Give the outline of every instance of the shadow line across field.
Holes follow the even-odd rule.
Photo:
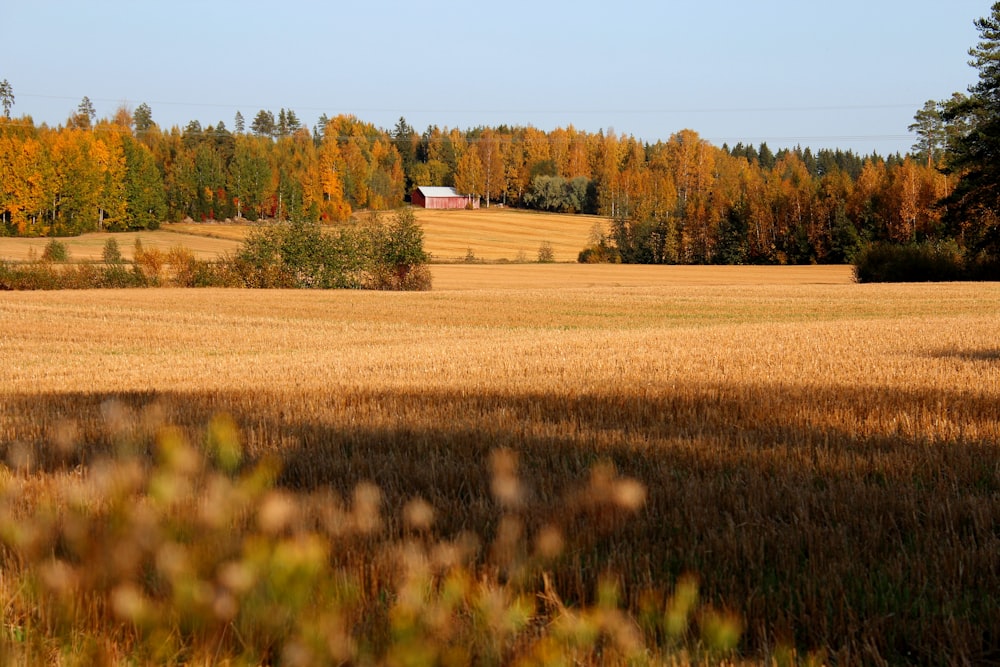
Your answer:
[[[435,507],[437,533],[446,536],[470,529],[489,541],[501,514],[490,493],[489,452],[502,447],[517,452],[520,478],[528,491],[521,515],[530,534],[544,525],[557,525],[575,545],[553,572],[554,581],[570,600],[589,596],[601,571],[617,571],[627,594],[647,588],[668,588],[683,572],[698,572],[704,595],[739,612],[746,622],[747,646],[757,650],[783,640],[804,647],[829,647],[846,660],[872,650],[883,656],[923,656],[934,662],[961,655],[977,661],[1000,659],[1000,575],[996,554],[1000,552],[1000,405],[976,392],[901,391],[764,384],[750,388],[708,384],[650,396],[620,391],[582,395],[403,390],[349,390],[320,395],[172,392],[22,394],[2,397],[5,448],[28,445],[42,471],[73,467],[114,449],[108,415],[129,416],[136,425],[155,417],[179,426],[197,443],[214,413],[230,413],[240,427],[250,458],[275,455],[284,463],[279,483],[296,492],[330,488],[346,497],[359,482],[380,486],[391,531],[406,500],[419,496]],[[566,510],[596,464],[611,463],[619,474],[637,479],[647,490],[646,506],[635,516],[581,514]],[[57,454],[49,437],[68,419],[73,423],[81,444],[69,457]],[[994,350],[958,355],[970,361],[995,361]],[[141,439],[141,425],[129,432]]]

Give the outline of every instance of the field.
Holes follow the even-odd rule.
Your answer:
[[[471,257],[480,261],[536,262],[541,244],[550,244],[555,262],[575,262],[580,251],[587,246],[595,223],[607,233],[607,220],[598,217],[539,213],[493,207],[472,211],[453,211],[414,209],[418,222],[425,230],[425,248],[435,263],[464,262]],[[130,259],[136,238],[140,239],[146,248],[158,248],[165,251],[178,244],[190,249],[198,259],[209,260],[236,250],[251,227],[247,225],[223,223],[172,223],[163,225],[160,230],[111,234],[97,233],[63,239],[73,260],[100,260],[105,241],[110,237],[117,240],[124,256]],[[0,259],[24,261],[32,254],[40,256],[49,239],[0,238]]]
[[[118,244],[123,257],[131,261],[136,240],[140,241],[145,249],[158,249],[165,252],[176,246],[182,246],[190,250],[198,260],[212,260],[239,248],[247,228],[240,225],[198,225],[194,233],[169,230],[169,225],[162,229],[154,231],[111,233],[94,233],[59,239],[67,248],[71,261],[100,261],[106,241],[113,238]],[[0,260],[24,261],[41,256],[50,238],[22,238],[0,237]]]
[[[606,219],[593,216],[550,214],[492,207],[488,209],[454,211],[414,209],[419,223],[425,229],[425,246],[435,262],[465,261],[470,252],[476,259],[490,261],[533,262],[537,260],[539,247],[544,243],[550,244],[555,262],[575,262],[580,251],[587,247],[593,229],[596,224],[602,233],[608,233],[608,223]]]
[[[569,604],[588,605],[602,576],[613,576],[647,643],[665,646],[659,619],[676,584],[688,572],[700,578],[701,599],[740,618],[742,656],[758,661],[810,653],[840,664],[996,662],[1000,655],[1000,342],[1000,286],[993,284],[857,285],[845,267],[712,268],[457,264],[434,266],[435,290],[423,293],[160,290],[6,293],[0,296],[0,442],[22,488],[17,513],[83,475],[97,454],[115,449],[106,431],[124,414],[141,428],[151,420],[177,425],[191,442],[200,443],[214,414],[231,414],[251,460],[280,460],[279,487],[297,495],[325,491],[347,499],[365,482],[380,488],[386,533],[401,535],[416,498],[434,514],[431,536],[442,541],[478,534],[480,577],[508,562],[496,550],[513,524],[531,552],[555,533],[566,543],[546,568],[546,583]],[[634,491],[625,511],[599,507],[573,492],[583,486]],[[366,555],[352,557],[372,592],[395,581]],[[7,632],[16,627],[19,591],[0,581]],[[515,459],[519,491],[512,500],[496,484]],[[616,474],[639,485],[606,486]],[[516,456],[497,468],[497,450]]]
[[[425,231],[425,249],[435,263],[465,262],[469,259],[490,262],[537,262],[539,247],[544,243],[550,244],[555,262],[575,262],[580,251],[588,245],[595,225],[604,233],[608,232],[606,219],[592,216],[552,214],[494,207],[475,210],[430,210],[418,208],[413,209],[418,222]],[[167,230],[182,235],[181,239],[186,243],[188,236],[208,236],[221,241],[242,239],[248,227],[236,225],[177,223],[164,226]]]

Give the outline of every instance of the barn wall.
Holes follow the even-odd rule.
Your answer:
[[[427,197],[418,190],[414,190],[411,195],[411,205],[431,209],[464,209],[471,200],[473,208],[479,209],[479,200],[470,196],[446,197]]]
[[[469,197],[442,197],[440,198],[432,197],[426,199],[425,208],[434,209],[464,209],[467,205],[469,201]],[[474,207],[479,208],[474,203]]]

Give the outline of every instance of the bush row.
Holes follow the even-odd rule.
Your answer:
[[[104,248],[102,264],[68,264],[68,253],[61,241],[53,240],[48,244],[40,259],[17,265],[0,261],[0,290],[91,289],[96,288],[171,287],[317,288],[361,288],[387,290],[425,290],[431,287],[431,275],[426,265],[428,258],[423,249],[423,233],[410,210],[404,208],[385,221],[374,215],[365,224],[336,230],[328,230],[315,223],[297,222],[275,224],[254,230],[236,253],[216,261],[197,260],[187,248],[175,247],[166,252],[156,249],[145,249],[137,239],[132,261],[125,261],[115,239],[109,239]]]
[[[892,244],[875,244],[861,251],[855,259],[855,279],[860,283],[883,282],[930,282],[976,280],[1000,280],[1000,261],[983,254],[973,255],[966,252],[953,241],[927,242],[904,245]]]

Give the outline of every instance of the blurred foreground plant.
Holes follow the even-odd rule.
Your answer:
[[[530,537],[519,514],[524,493],[517,475],[517,458],[508,450],[494,453],[492,493],[502,513],[494,543],[482,549],[479,536],[464,534],[449,539],[433,536],[434,508],[417,498],[404,505],[401,520],[384,516],[379,489],[362,483],[348,501],[331,492],[293,493],[275,486],[279,465],[274,461],[245,462],[235,423],[221,415],[210,422],[200,446],[194,446],[174,427],[159,425],[152,442],[120,449],[119,456],[60,474],[35,472],[30,450],[8,447],[8,466],[0,466],[0,598],[4,611],[0,642],[2,664],[349,664],[419,665],[510,664],[680,664],[697,655],[699,663],[729,655],[739,637],[739,621],[699,606],[694,579],[684,579],[666,602],[645,604],[640,621],[623,609],[617,583],[610,575],[600,581],[594,605],[575,608],[563,603],[544,569],[573,544],[555,524],[545,525]],[[605,506],[629,513],[641,510],[647,491],[634,480],[619,478],[611,467],[599,466],[583,488],[566,501],[571,512],[593,512]],[[74,429],[61,430],[57,447],[68,452]]]

